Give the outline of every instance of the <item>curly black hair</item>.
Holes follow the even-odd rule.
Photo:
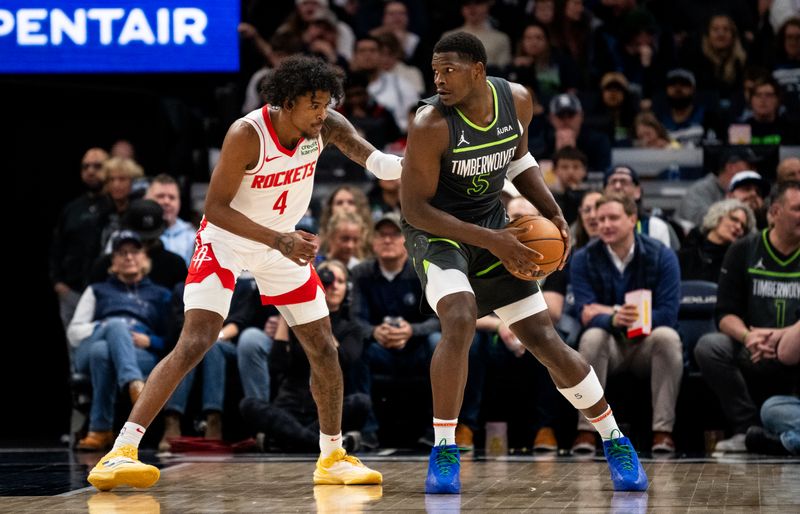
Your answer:
[[[457,32],[441,38],[436,44],[432,53],[455,52],[461,57],[469,60],[474,63],[479,62],[486,66],[487,58],[485,47],[478,38],[465,32]]]
[[[343,88],[341,75],[335,68],[318,58],[299,55],[295,55],[287,58],[275,69],[265,76],[260,85],[259,89],[269,105],[281,106],[288,101],[293,101],[300,96],[318,91],[330,92],[332,101],[337,102],[343,98]]]

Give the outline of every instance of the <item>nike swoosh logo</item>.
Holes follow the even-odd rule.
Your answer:
[[[264,161],[265,163],[279,158],[283,156],[277,155],[279,156],[271,157],[272,158],[265,157]]]

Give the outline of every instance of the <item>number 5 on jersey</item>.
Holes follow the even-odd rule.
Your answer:
[[[280,215],[284,214],[287,207],[287,200],[288,190],[284,190],[276,200],[273,206],[273,210],[278,210]]]

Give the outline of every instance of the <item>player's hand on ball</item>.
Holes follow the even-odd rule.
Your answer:
[[[289,233],[285,233],[277,235],[275,248],[279,250],[282,254],[300,266],[306,265],[314,259],[319,246],[317,236],[313,234],[300,230]]]
[[[510,272],[519,278],[522,278],[528,280],[534,280],[545,275],[535,263],[527,262],[509,261],[501,260],[504,267]]]
[[[506,225],[506,232],[516,238],[521,246],[526,247],[531,253],[526,254],[526,262],[520,260],[519,254],[506,257],[497,254],[511,274],[523,280],[538,280],[555,271],[562,264],[565,249],[564,232],[552,220],[536,215],[525,215],[515,218]],[[565,228],[566,223],[559,215],[557,221]]]
[[[540,253],[526,246],[519,241],[518,236],[527,230],[518,226],[495,231],[495,242],[489,249],[493,254],[499,258],[507,269],[512,270],[524,275],[538,271],[538,267],[532,261],[543,258]]]

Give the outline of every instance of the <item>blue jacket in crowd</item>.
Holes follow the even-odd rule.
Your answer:
[[[136,284],[130,285],[124,283],[114,276],[110,276],[105,282],[91,284],[95,299],[94,321],[101,321],[112,317],[127,318],[132,326],[132,330],[149,335],[153,350],[161,350],[164,346],[164,336],[167,332],[171,301],[171,292],[167,289],[157,285],[146,277]]]
[[[421,313],[419,306],[422,293],[420,282],[409,260],[406,261],[402,270],[391,282],[381,272],[377,259],[371,258],[357,265],[351,272],[352,289],[351,296],[351,309],[352,319],[360,324],[367,334],[371,334],[374,327],[381,324],[385,316],[401,316],[411,325],[413,333],[412,338],[427,338],[431,333],[441,330],[438,318]]]
[[[570,279],[575,299],[575,310],[579,317],[585,304],[596,303],[607,305],[623,305],[626,292],[638,289],[648,289],[652,291],[652,327],[667,326],[677,329],[677,318],[680,301],[680,271],[677,258],[674,252],[659,242],[645,235],[636,232],[634,257],[621,274],[615,266],[605,244],[600,240],[595,240],[576,253],[572,259]],[[603,314],[594,317],[586,328],[596,327],[611,331],[611,315]]]

